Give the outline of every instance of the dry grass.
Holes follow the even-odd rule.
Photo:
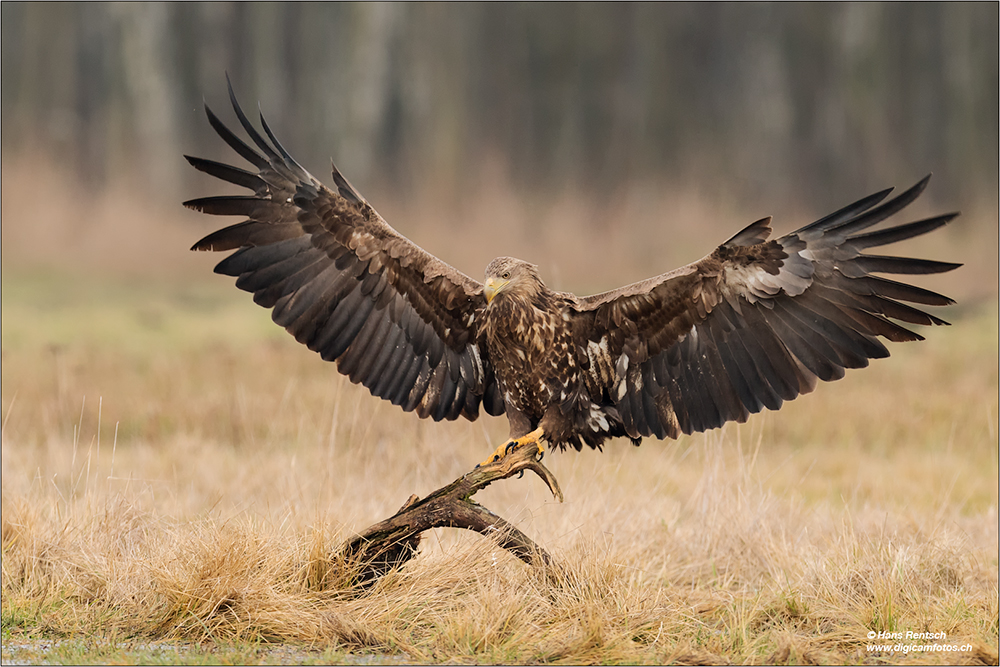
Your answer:
[[[3,277],[2,606],[4,647],[36,637],[100,638],[108,643],[173,640],[245,647],[228,660],[274,659],[245,648],[264,642],[326,651],[294,655],[292,659],[347,660],[362,654],[424,662],[497,663],[997,663],[998,611],[997,302],[949,314],[956,326],[930,331],[926,343],[893,346],[893,357],[750,422],[675,442],[615,443],[604,452],[553,454],[546,460],[567,493],[566,504],[554,504],[541,482],[529,476],[496,484],[476,496],[549,550],[572,575],[560,587],[475,534],[441,530],[426,538],[419,558],[360,597],[329,585],[329,553],[354,532],[394,512],[411,493],[425,494],[463,473],[506,434],[504,419],[438,424],[419,421],[353,386],[271,324],[266,314],[219,277],[177,282],[165,269],[131,281],[29,271],[23,267]],[[868,632],[946,632],[936,644],[969,646],[966,652],[903,653],[868,650]],[[8,222],[22,210],[4,196],[4,258],[20,245]],[[99,651],[89,659],[121,659]],[[958,286],[979,295],[983,286]],[[211,260],[198,257],[203,275]]]
[[[946,632],[948,644],[969,644],[959,662],[995,662],[997,635],[997,335],[995,310],[962,320],[919,345],[898,346],[894,357],[742,426],[668,443],[616,444],[603,453],[553,454],[549,460],[569,499],[556,505],[536,479],[503,482],[476,496],[548,547],[572,575],[560,588],[476,535],[442,530],[426,541],[419,559],[363,597],[322,586],[330,552],[354,531],[392,513],[412,491],[421,495],[461,474],[504,434],[503,420],[445,424],[421,423],[349,384],[291,341],[271,338],[265,317],[227,290],[77,283],[77,296],[59,308],[37,307],[49,280],[7,278],[4,283],[3,608],[5,632],[193,641],[290,642],[351,653],[402,654],[414,661],[615,663],[704,662],[951,662],[957,654],[877,654],[866,649],[869,630]],[[120,336],[90,324],[61,340],[84,309]],[[209,321],[243,334],[225,344]],[[142,307],[164,310],[160,318],[142,314]],[[115,301],[100,303],[115,288]]]

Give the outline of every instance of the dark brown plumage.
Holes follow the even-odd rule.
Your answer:
[[[715,428],[812,391],[818,380],[834,380],[889,353],[878,337],[894,341],[921,340],[920,336],[892,320],[923,325],[947,323],[905,303],[947,305],[948,297],[874,274],[928,274],[949,271],[959,264],[866,254],[861,251],[927,233],[954,219],[955,213],[866,232],[912,202],[924,189],[930,177],[883,204],[889,190],[874,194],[781,238],[769,241],[770,218],[754,222],[697,263],[603,294],[585,297],[548,290],[531,263],[500,257],[487,266],[485,286],[429,254],[393,230],[334,167],[335,190],[328,189],[296,163],[275,138],[261,115],[266,141],[246,118],[229,88],[237,118],[257,148],[246,145],[206,107],[209,122],[229,146],[256,168],[249,171],[200,158],[186,157],[195,168],[252,191],[253,195],[211,197],[184,202],[189,207],[209,214],[246,216],[246,221],[216,231],[194,245],[195,250],[236,251],[217,265],[216,272],[237,277],[237,287],[252,293],[257,304],[273,309],[273,320],[370,392],[422,417],[476,420],[481,406],[491,415],[507,414],[513,439],[540,428],[550,445],[599,447],[610,437],[627,436],[637,445],[643,436],[670,437]]]

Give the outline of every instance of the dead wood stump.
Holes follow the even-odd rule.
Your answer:
[[[537,458],[537,449],[532,445],[513,450],[501,460],[475,469],[422,499],[413,494],[395,515],[371,526],[344,545],[335,557],[335,562],[342,563],[352,575],[350,585],[365,589],[393,569],[399,567],[415,556],[423,531],[438,527],[454,527],[472,530],[497,540],[499,545],[526,563],[546,567],[554,574],[559,570],[548,553],[513,525],[472,499],[472,495],[494,482],[530,470],[543,479],[556,499],[563,501],[562,492],[555,477]]]

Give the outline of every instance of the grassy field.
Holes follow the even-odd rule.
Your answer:
[[[552,454],[546,460],[563,485],[568,501],[556,504],[536,477],[500,482],[476,498],[510,520],[551,552],[572,578],[557,586],[477,534],[436,530],[415,562],[385,578],[365,596],[322,584],[330,553],[354,532],[393,513],[411,493],[425,494],[466,471],[506,434],[504,419],[437,424],[420,421],[354,387],[269,322],[267,314],[221,279],[197,284],[84,280],[51,274],[20,273],[3,279],[3,659],[73,662],[315,662],[388,661],[506,663],[804,663],[995,663],[997,659],[997,313],[994,307],[952,313],[955,326],[929,331],[926,343],[894,346],[892,357],[750,422],[673,442],[615,443],[604,452]],[[943,647],[927,653],[868,648],[875,644]],[[945,633],[934,640],[905,640],[905,632]],[[868,639],[872,632],[902,632],[904,640]]]
[[[532,475],[495,484],[475,497],[547,549],[570,576],[557,585],[475,533],[439,529],[426,537],[416,560],[360,596],[330,583],[330,555],[352,534],[394,513],[413,492],[422,496],[466,472],[507,434],[504,418],[439,424],[418,420],[352,385],[270,322],[268,313],[209,270],[213,260],[184,250],[206,229],[184,218],[157,219],[143,201],[119,192],[91,202],[41,174],[7,166],[3,169],[2,388],[2,637],[4,662],[120,663],[371,662],[546,663],[997,663],[998,628],[998,376],[995,202],[971,211],[938,238],[913,242],[913,255],[968,262],[966,268],[928,281],[961,303],[941,314],[955,326],[925,331],[927,342],[892,346],[892,357],[744,424],[670,442],[614,443],[603,452],[551,454],[545,458],[567,496],[560,505]],[[602,290],[696,258],[733,232],[732,217],[657,200],[630,205],[599,247],[580,203],[569,200],[539,213],[498,194],[432,227],[428,216],[411,218],[413,238],[469,272],[503,252],[534,259],[555,287]],[[940,633],[933,639],[906,639],[906,633]],[[404,219],[390,206],[379,206],[390,220]]]

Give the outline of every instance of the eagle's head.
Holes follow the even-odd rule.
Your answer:
[[[486,267],[484,293],[488,303],[501,294],[510,296],[514,295],[530,299],[545,288],[537,272],[537,266],[515,258],[507,257],[500,257],[495,259]]]

